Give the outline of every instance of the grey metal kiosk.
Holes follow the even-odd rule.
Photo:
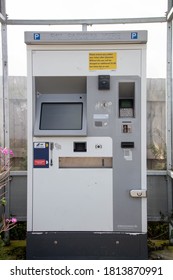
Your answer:
[[[27,259],[147,259],[147,209],[146,186],[146,53],[147,31],[129,31],[111,32],[25,32],[25,41],[27,48],[28,70],[28,177],[27,198],[28,202],[27,223]]]

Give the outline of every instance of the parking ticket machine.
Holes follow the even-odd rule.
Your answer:
[[[25,41],[27,48],[28,80],[28,175],[27,198],[28,202],[27,223],[27,259],[143,259],[147,258],[146,155],[146,53],[147,31],[137,31],[81,32],[25,32]]]

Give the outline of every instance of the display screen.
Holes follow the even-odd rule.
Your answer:
[[[120,108],[133,108],[133,100],[131,99],[120,99]]]
[[[61,103],[50,103],[46,102],[48,103],[42,103],[41,106],[41,112],[39,129],[42,130],[82,130],[83,114],[83,103],[65,103],[67,102]]]

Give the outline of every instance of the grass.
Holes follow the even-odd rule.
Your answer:
[[[0,260],[25,260],[26,258],[26,241],[24,240],[12,240],[14,241],[10,241],[10,245],[8,246],[4,246],[3,243],[0,243]]]
[[[173,246],[166,246],[164,249],[160,250],[152,251],[150,254],[150,259],[152,259],[159,260],[157,259],[164,260],[173,260]]]
[[[169,260],[173,260],[173,246],[169,244],[169,240],[150,240],[152,239],[148,240],[149,258],[150,259],[160,259]]]

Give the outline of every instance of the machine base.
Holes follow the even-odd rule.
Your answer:
[[[52,260],[61,260],[65,259],[72,260],[78,259],[89,260],[109,259],[108,260],[114,259],[125,260],[132,259],[134,260],[147,259],[148,255],[147,244],[147,234],[135,233],[99,232],[27,232],[27,259],[32,260],[36,259],[39,260],[43,259]]]

